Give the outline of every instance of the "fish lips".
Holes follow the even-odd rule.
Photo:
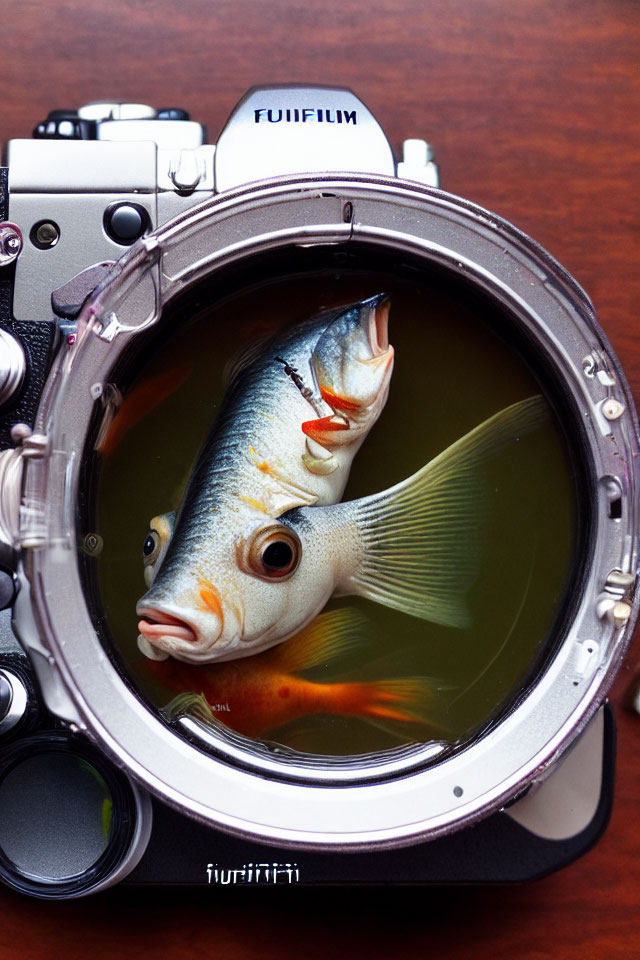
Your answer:
[[[311,366],[322,397],[331,409],[345,415],[351,421],[369,420],[372,412],[379,411],[386,401],[394,358],[394,348],[389,344],[388,331],[390,296],[384,292],[357,304],[357,334],[351,329],[341,329],[340,319],[330,326],[317,343],[311,358]],[[336,352],[338,348],[342,355],[342,362],[336,366]],[[352,315],[351,307],[345,314]]]
[[[219,638],[221,633],[221,622],[216,618],[215,629],[207,629],[206,634],[185,619],[154,608],[138,605],[137,612],[141,618],[138,624],[139,635],[138,644],[139,648],[149,659],[164,659],[169,655],[188,662],[197,662],[203,659],[207,659],[211,648]],[[214,619],[212,613],[208,619]],[[208,627],[215,626],[208,623]]]

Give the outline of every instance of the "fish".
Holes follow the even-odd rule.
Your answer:
[[[162,579],[184,593],[176,558],[185,548],[202,570],[194,600],[208,614],[224,617],[216,586],[208,580],[199,553],[210,538],[202,538],[203,523],[218,525],[220,516],[233,516],[233,525],[242,528],[265,526],[293,507],[331,505],[341,499],[355,454],[380,415],[387,400],[395,352],[388,339],[389,296],[383,293],[323,312],[289,329],[251,345],[229,365],[227,390],[215,422],[191,475],[179,515],[172,519],[172,550],[163,552]],[[159,649],[150,620],[158,621],[155,599],[159,586],[154,584],[153,592],[140,600],[140,649],[152,656]],[[266,579],[282,579],[281,557],[290,545],[262,544],[276,564]],[[166,608],[159,619],[170,625],[175,640],[185,639],[185,630]],[[232,600],[227,622],[245,618],[241,602]],[[159,570],[159,563],[146,563],[147,577]],[[160,539],[159,531],[152,530],[149,537]],[[247,646],[245,656],[259,652]]]
[[[447,448],[410,477],[379,493],[347,502],[286,502],[263,509],[258,498],[267,497],[259,486],[245,486],[261,472],[251,472],[246,453],[260,421],[260,411],[246,412],[237,444],[228,438],[234,427],[229,406],[191,480],[178,516],[163,516],[164,536],[148,543],[157,553],[148,578],[150,588],[137,605],[140,650],[151,659],[173,658],[195,664],[222,662],[255,655],[295,636],[321,612],[331,597],[357,596],[437,624],[460,629],[471,626],[467,594],[477,575],[481,554],[481,533],[489,502],[482,469],[503,450],[548,422],[549,408],[542,395],[534,395],[496,412]],[[322,385],[338,384],[346,357],[327,350],[319,367]]]
[[[337,659],[357,648],[366,629],[363,616],[346,608],[323,612],[293,638],[256,656],[217,664],[189,665],[175,660],[155,661],[145,660],[140,667],[177,695],[163,710],[170,719],[187,715],[194,716],[209,725],[215,718],[237,732],[249,737],[259,737],[294,720],[311,715],[337,715],[358,717],[393,729],[393,724],[420,723],[438,737],[446,735],[446,729],[430,719],[443,711],[441,702],[449,688],[428,677],[405,677],[365,682],[319,682],[300,676],[302,672]]]

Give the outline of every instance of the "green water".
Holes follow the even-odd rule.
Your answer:
[[[145,591],[141,549],[152,516],[178,508],[186,479],[222,397],[223,367],[244,343],[327,308],[385,291],[391,294],[389,338],[397,353],[387,406],[355,459],[344,500],[380,491],[410,475],[461,436],[504,407],[542,391],[540,385],[518,355],[490,329],[491,311],[456,296],[436,282],[336,272],[324,275],[271,281],[209,303],[186,325],[175,318],[176,333],[160,351],[142,363],[134,385],[178,367],[187,373],[181,385],[128,431],[102,467],[98,484],[97,530],[105,544],[95,565],[108,631],[141,694],[160,708],[173,696],[149,676],[137,648],[136,602]],[[576,499],[574,475],[561,432],[553,421],[501,453],[485,471],[490,503],[481,570],[469,596],[473,625],[464,630],[433,625],[365,600],[342,598],[331,605],[358,607],[370,624],[357,652],[309,672],[314,681],[368,681],[411,676],[433,677],[434,701],[424,707],[425,722],[375,721],[339,716],[306,716],[265,732],[265,738],[309,753],[351,754],[436,738],[464,741],[481,729],[515,698],[548,645],[550,630],[569,585],[576,540]]]

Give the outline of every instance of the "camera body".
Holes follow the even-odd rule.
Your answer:
[[[602,704],[625,649],[637,612],[637,422],[628,388],[582,290],[550,257],[503,220],[440,191],[431,149],[424,141],[406,140],[399,164],[375,118],[351,92],[330,88],[254,88],[239,104],[215,146],[184,111],[133,104],[93,104],[76,111],[54,111],[29,140],[10,141],[0,179],[0,819],[0,874],[9,885],[42,898],[81,896],[117,882],[232,884],[431,882],[492,882],[533,878],[565,864],[592,845],[605,827],[611,803],[615,737],[612,716]],[[165,311],[198,283],[233,291],[245,263],[260,274],[308,258],[307,270],[339,276],[352,245],[358,276],[388,257],[406,277],[426,260],[494,300],[513,321],[518,349],[547,354],[550,388],[571,425],[587,418],[577,485],[582,528],[572,562],[579,575],[526,679],[505,707],[452,750],[436,741],[332,760],[209,729],[194,716],[156,717],[109,646],[105,617],[90,605],[92,566],[102,551],[102,536],[80,516],[96,478],[85,463],[101,446],[140,364]]]

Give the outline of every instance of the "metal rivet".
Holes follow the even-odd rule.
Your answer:
[[[60,237],[60,230],[55,222],[47,220],[42,220],[33,225],[30,232],[30,239],[34,246],[43,250],[52,248],[56,245]]]
[[[0,225],[0,266],[4,266],[14,262],[22,250],[23,242],[22,235],[18,227],[14,224],[7,222],[2,222]]]
[[[605,417],[609,420],[617,420],[621,416],[625,409],[624,405],[614,398],[610,398],[602,404],[602,411]]]
[[[102,551],[104,543],[102,537],[95,533],[88,533],[83,540],[83,549],[86,554],[96,557],[100,555]]]

